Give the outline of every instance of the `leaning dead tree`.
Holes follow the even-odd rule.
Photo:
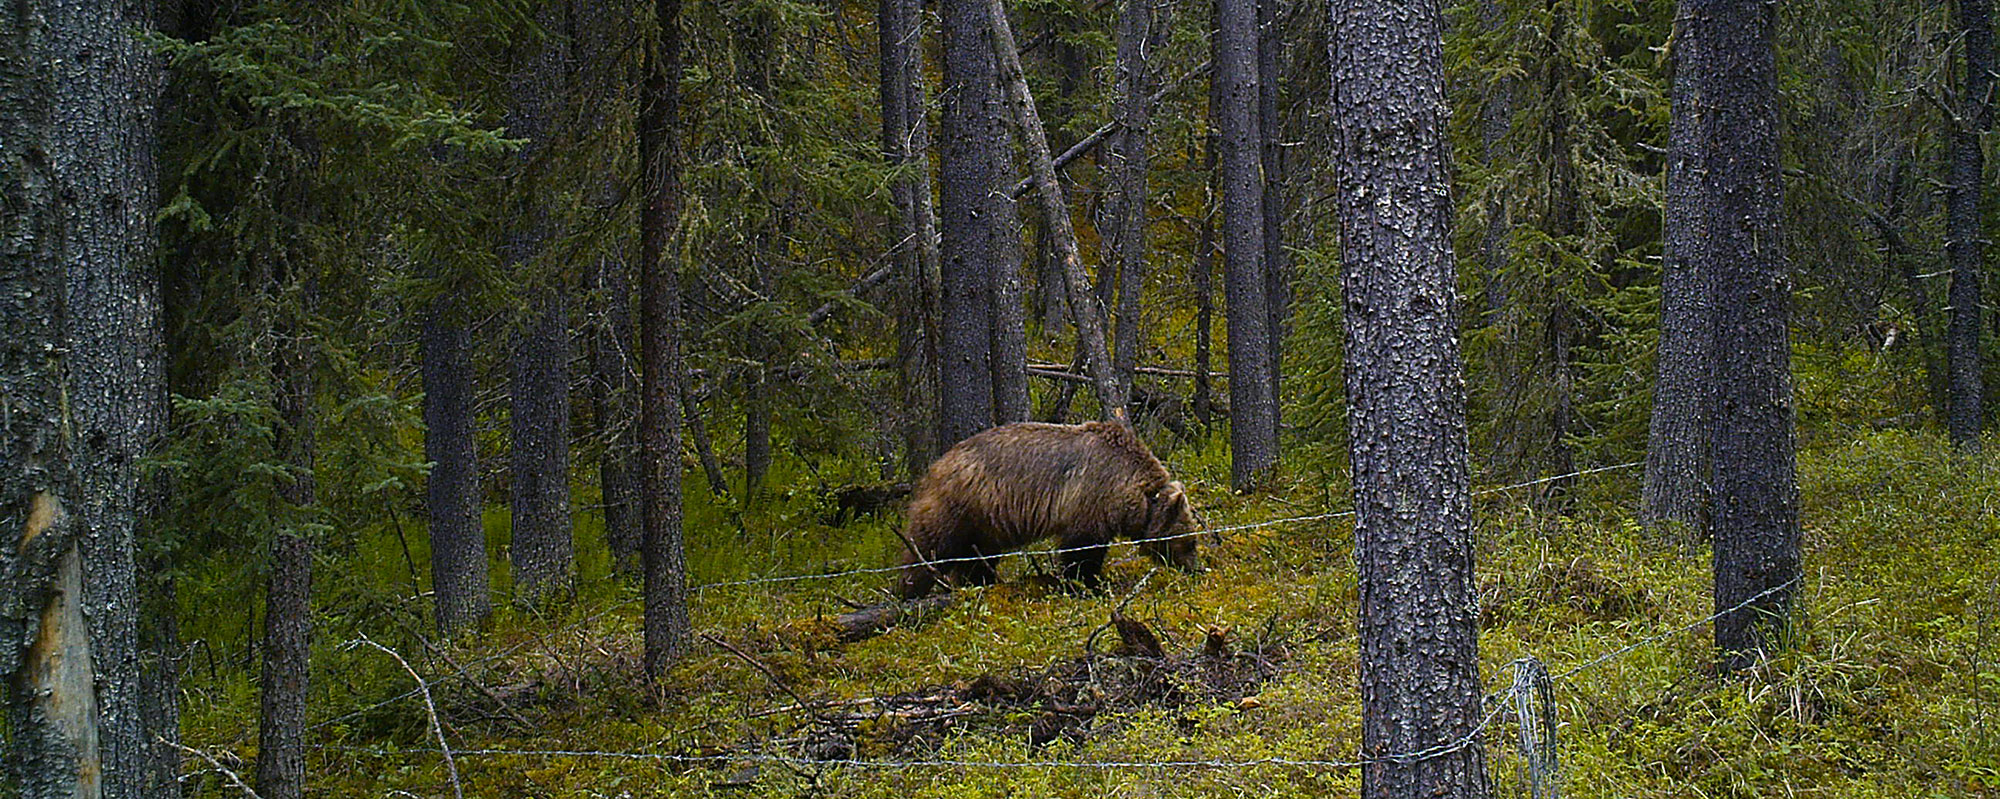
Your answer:
[[[1085,361],[1085,367],[1105,417],[1126,421],[1125,398],[1116,378],[1104,331],[1103,309],[1098,305],[1083,266],[1080,250],[1046,137],[1020,62],[1003,0],[988,0],[992,29],[991,43],[997,60],[1016,130],[1024,145],[1050,237],[1064,269],[1070,302]]]

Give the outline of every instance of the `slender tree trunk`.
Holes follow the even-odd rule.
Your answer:
[[[1468,454],[1454,269],[1440,2],[1337,1],[1333,7],[1332,99],[1344,287],[1342,298],[1360,605],[1359,625],[1364,753],[1374,757],[1447,746],[1433,757],[1376,760],[1362,769],[1362,796],[1482,799],[1490,794],[1481,743],[1475,734],[1481,715],[1473,539],[1468,486]]]
[[[639,100],[639,125],[642,196],[641,346],[642,382],[641,439],[645,462],[640,492],[644,498],[644,606],[645,668],[649,679],[657,681],[688,652],[691,630],[687,604],[688,590],[683,536],[678,394],[676,384],[680,380],[678,264],[673,260],[669,247],[678,220],[680,196],[679,87],[681,72],[680,0],[654,0],[656,31],[646,50],[646,70]]]
[[[1559,0],[1546,0],[1550,28],[1545,38],[1544,92],[1548,114],[1543,162],[1549,166],[1549,203],[1544,228],[1557,247],[1547,255],[1553,265],[1571,261],[1562,250],[1579,231],[1580,193],[1573,149],[1572,77],[1567,55],[1556,45],[1568,32],[1567,7]],[[1568,440],[1574,424],[1574,366],[1571,361],[1577,316],[1567,292],[1568,275],[1558,268],[1549,289],[1549,306],[1545,326],[1545,344],[1551,381],[1545,471],[1562,476],[1574,471],[1574,459]],[[1546,485],[1543,497],[1566,492],[1570,480],[1563,478]]]
[[[1258,62],[1257,0],[1218,0],[1214,55],[1217,105],[1212,114],[1218,133],[1223,204],[1223,228],[1230,392],[1232,487],[1245,491],[1259,485],[1277,464],[1273,400],[1269,307],[1264,260],[1263,202],[1257,84]]]
[[[1257,0],[1258,40],[1258,100],[1257,111],[1260,166],[1263,173],[1261,204],[1262,220],[1262,264],[1265,302],[1267,307],[1268,386],[1271,393],[1268,437],[1275,457],[1280,438],[1282,410],[1282,356],[1285,331],[1289,316],[1289,292],[1288,259],[1283,236],[1284,202],[1284,157],[1278,107],[1281,74],[1279,58],[1283,45],[1277,22],[1278,0]]]
[[[280,275],[271,301],[281,305],[278,340],[288,342],[278,349],[272,371],[276,410],[282,423],[275,440],[278,453],[292,471],[277,487],[290,523],[280,524],[271,542],[259,684],[260,696],[259,736],[256,766],[256,790],[266,799],[301,799],[306,788],[304,733],[312,624],[311,591],[315,543],[302,523],[311,517],[317,504],[314,470],[316,425],[313,408],[316,362],[310,338],[302,334],[315,291],[310,277],[301,274],[304,256],[296,252],[285,255],[288,274]]]
[[[1782,588],[1800,575],[1798,510],[1788,338],[1789,279],[1780,236],[1782,189],[1779,166],[1775,7],[1750,0],[1680,0],[1676,39],[1693,42],[1703,58],[1679,65],[1689,71],[1698,105],[1674,107],[1675,117],[1691,113],[1706,163],[1696,187],[1698,206],[1706,217],[1703,262],[1713,268],[1715,394],[1712,525],[1716,608],[1720,612],[1772,590],[1748,608],[1716,620],[1714,641],[1727,669],[1757,661],[1787,621],[1793,589]]]
[[[935,410],[936,363],[934,273],[924,254],[933,232],[928,224],[930,187],[921,63],[922,30],[919,0],[881,0],[878,25],[881,60],[880,94],[882,106],[884,154],[889,164],[903,172],[892,185],[899,241],[894,252],[898,277],[897,310],[898,372],[902,403],[901,431],[904,444],[904,469],[912,476],[921,475],[937,452]]]
[[[1148,183],[1150,114],[1149,98],[1156,82],[1149,61],[1161,38],[1155,32],[1151,4],[1156,0],[1127,0],[1120,22],[1117,57],[1121,86],[1120,125],[1113,157],[1116,166],[1117,200],[1116,257],[1120,282],[1113,368],[1123,394],[1131,396],[1143,334],[1142,297],[1146,280]]]
[[[1086,367],[1099,401],[1103,417],[1122,421],[1126,420],[1126,400],[1114,375],[1103,322],[1103,308],[1093,300],[1066,202],[1057,179],[1048,145],[1021,67],[1003,0],[987,0],[986,16],[991,27],[993,57],[998,60],[1001,81],[1005,86],[1015,126],[1029,156],[1032,179],[1037,187],[1045,219],[1064,266],[1070,288],[1070,307],[1086,357]]]
[[[1712,112],[1696,76],[1709,67],[1705,40],[1675,35],[1670,56],[1674,65],[1672,105],[1684,112],[1671,115],[1665,205],[1662,218],[1664,254],[1656,380],[1653,391],[1641,510],[1642,520],[1657,533],[1689,540],[1706,535],[1714,378],[1711,361],[1714,320],[1711,265],[1702,246],[1708,235],[1699,182],[1710,166],[1697,120]]]
[[[606,540],[618,573],[637,575],[642,526],[638,488],[637,435],[637,388],[630,264],[621,258],[601,258],[594,264],[591,291],[594,303],[590,352],[594,414],[603,445],[598,468],[604,513]]]
[[[1992,127],[1994,74],[1993,29],[1990,0],[1956,0],[1957,18],[1962,35],[1964,71],[1961,108],[1952,132],[1950,178],[1947,190],[1947,249],[1952,278],[1948,289],[1951,312],[1947,342],[1950,383],[1949,434],[1954,443],[1965,450],[1978,448],[1984,410],[1983,369],[1981,351],[1984,292],[1982,286],[1984,266],[1981,202],[1986,190],[1981,135]]]
[[[574,556],[569,508],[568,464],[570,407],[568,389],[571,351],[566,303],[559,294],[552,292],[539,301],[529,317],[530,326],[515,337],[509,390],[511,395],[512,544],[510,548],[516,599],[531,603],[573,592]]]
[[[1484,306],[1475,324],[1493,324],[1504,314],[1508,299],[1507,282],[1507,262],[1508,210],[1504,191],[1494,190],[1489,193],[1486,204],[1486,225],[1481,242],[1481,256],[1484,269]],[[1481,100],[1481,154],[1489,174],[1497,175],[1505,162],[1513,157],[1506,140],[1513,118],[1515,82],[1512,77],[1501,77]],[[1503,13],[1497,0],[1479,0],[1480,23],[1488,35],[1496,33],[1504,27]]]
[[[687,375],[684,371],[677,380],[677,393],[682,411],[682,421],[696,451],[698,460],[712,494],[717,498],[729,497],[728,482],[704,424],[700,404],[696,398]]]
[[[746,397],[744,443],[745,474],[744,501],[746,505],[756,505],[771,462],[771,413],[767,364],[759,363],[751,368],[746,377],[745,393]]]
[[[429,520],[432,580],[435,599],[435,620],[440,635],[448,636],[483,623],[491,609],[475,432],[475,397],[470,334],[463,322],[451,316],[452,299],[441,297],[432,302],[419,339],[424,391],[425,457],[434,464],[426,481],[426,503]]]
[[[1213,409],[1211,367],[1213,299],[1212,276],[1216,250],[1214,223],[1218,148],[1215,135],[1204,136],[1205,145],[1202,157],[1204,173],[1210,176],[1210,184],[1205,192],[1199,225],[1197,249],[1192,260],[1193,273],[1191,279],[1196,298],[1194,367],[1195,374],[1194,409],[1205,428],[1212,423]]]
[[[943,36],[942,149],[940,167],[941,279],[940,400],[938,445],[942,450],[992,425],[995,420],[992,341],[993,274],[1002,268],[1006,249],[996,197],[1004,183],[1004,139],[993,56],[985,41],[990,27],[983,0],[941,0],[940,11]]]

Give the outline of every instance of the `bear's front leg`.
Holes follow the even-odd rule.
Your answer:
[[[1079,585],[1084,589],[1093,591],[1099,588],[1101,581],[1101,574],[1107,546],[1100,545],[1071,548],[1065,547],[1061,554],[1062,569],[1064,578]]]

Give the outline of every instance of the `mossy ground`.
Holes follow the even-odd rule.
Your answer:
[[[730,643],[742,656],[702,640],[667,684],[649,690],[640,678],[637,592],[608,575],[594,515],[582,513],[581,593],[571,604],[539,611],[502,607],[485,633],[432,652],[416,636],[427,630],[408,595],[421,584],[393,531],[379,530],[322,560],[343,575],[326,580],[313,697],[315,718],[338,718],[409,690],[410,678],[379,652],[335,647],[360,632],[400,648],[420,671],[437,679],[466,666],[476,684],[442,679],[434,688],[457,765],[466,796],[818,795],[848,797],[1346,796],[1359,793],[1358,771],[1270,765],[1229,768],[868,768],[765,763],[756,769],[617,757],[481,753],[477,750],[567,750],[606,753],[800,753],[815,722],[786,706],[962,687],[986,674],[1018,679],[1076,659],[1119,602],[1161,636],[1169,655],[1193,653],[1209,628],[1226,627],[1236,647],[1282,652],[1277,674],[1244,699],[1217,701],[1197,691],[1094,716],[1083,731],[1031,746],[1034,707],[977,707],[943,734],[913,740],[894,718],[858,725],[852,757],[978,761],[1344,760],[1356,756],[1359,726],[1351,530],[1344,518],[1240,530],[1205,543],[1210,572],[1194,577],[1159,570],[1118,546],[1105,595],[1077,596],[1031,576],[1052,570],[1045,557],[1014,560],[997,587],[970,592],[935,623],[853,644],[834,643],[818,619],[882,597],[887,574],[700,592],[692,610],[700,634]],[[1555,683],[1562,784],[1566,796],[2000,796],[2000,457],[1956,455],[1936,436],[1839,421],[1870,418],[1878,400],[1837,375],[1844,362],[1832,356],[1801,382],[1803,522],[1807,569],[1789,645],[1755,673],[1716,675],[1706,625],[1633,650]],[[1508,684],[1507,662],[1531,654],[1559,675],[1600,655],[1701,619],[1712,611],[1706,548],[1652,539],[1631,521],[1638,476],[1630,470],[1583,477],[1558,501],[1526,488],[1478,499],[1483,668],[1490,690]],[[801,486],[746,514],[695,489],[689,520],[696,582],[874,567],[893,562],[895,514],[829,529],[824,499],[800,474],[776,474],[773,484]],[[451,795],[421,700],[411,697],[315,728],[310,773],[320,796]],[[1219,437],[1168,454],[1212,526],[1300,516],[1342,506],[1338,469],[1299,453],[1286,486],[1249,499],[1229,495]],[[225,665],[191,673],[187,740],[228,757],[250,758],[255,742],[251,670]],[[1498,796],[1526,795],[1512,720],[1501,719],[1483,739]],[[504,574],[504,518],[489,518],[496,575]],[[228,790],[210,774],[198,778],[210,794]],[[420,540],[410,540],[412,563],[425,562]]]

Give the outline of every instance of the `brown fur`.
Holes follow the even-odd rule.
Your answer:
[[[1139,541],[1156,559],[1193,571],[1199,568],[1192,537],[1152,540],[1191,532],[1195,526],[1184,488],[1127,428],[1113,422],[1092,422],[1080,425],[1021,423],[990,429],[962,441],[935,462],[915,490],[909,509],[901,595],[908,600],[929,594],[938,582],[987,584],[996,580],[994,556],[1050,537],[1058,540],[1065,576],[1091,586],[1097,584],[1107,544],[1121,538]],[[955,563],[930,562],[970,557],[982,559]]]

